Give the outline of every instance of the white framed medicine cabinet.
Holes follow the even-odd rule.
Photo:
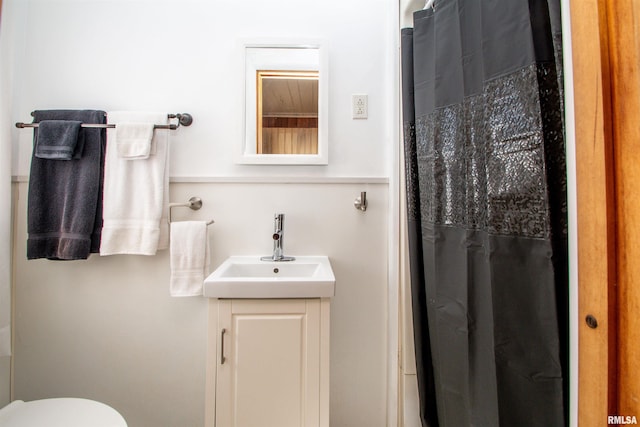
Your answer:
[[[244,91],[243,114],[244,132],[236,163],[260,165],[328,165],[328,64],[326,43],[318,40],[294,41],[243,41],[241,46],[244,63]]]

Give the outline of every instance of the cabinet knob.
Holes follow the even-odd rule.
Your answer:
[[[590,314],[586,316],[585,321],[588,327],[593,328],[591,329],[596,329],[598,325],[597,319],[592,315]]]

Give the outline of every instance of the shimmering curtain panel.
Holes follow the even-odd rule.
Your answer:
[[[422,426],[466,427],[471,426],[562,426],[567,423],[568,381],[568,279],[565,151],[562,100],[560,9],[558,0],[436,0],[434,7],[414,13],[414,29],[402,29],[403,106],[413,310]]]

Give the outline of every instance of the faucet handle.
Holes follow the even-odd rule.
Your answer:
[[[284,214],[282,213],[276,213],[274,216],[274,227],[276,231],[282,230],[284,218]]]

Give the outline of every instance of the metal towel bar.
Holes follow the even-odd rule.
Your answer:
[[[193,210],[199,210],[202,206],[202,199],[194,196],[189,199],[186,203],[169,203],[169,209],[168,222],[171,223],[171,209],[174,207],[187,207]],[[215,221],[211,220],[207,222],[207,226],[213,224]]]
[[[154,129],[168,129],[173,130],[177,129],[180,125],[185,126],[189,126],[193,123],[193,119],[191,115],[187,113],[179,113],[175,114],[168,114],[168,119],[178,119],[178,124],[160,125],[154,125]],[[116,124],[93,124],[83,123],[80,127],[87,128],[115,128]],[[39,127],[39,123],[28,123],[18,122],[14,125],[18,128],[35,128]],[[31,114],[33,115],[33,111]]]

